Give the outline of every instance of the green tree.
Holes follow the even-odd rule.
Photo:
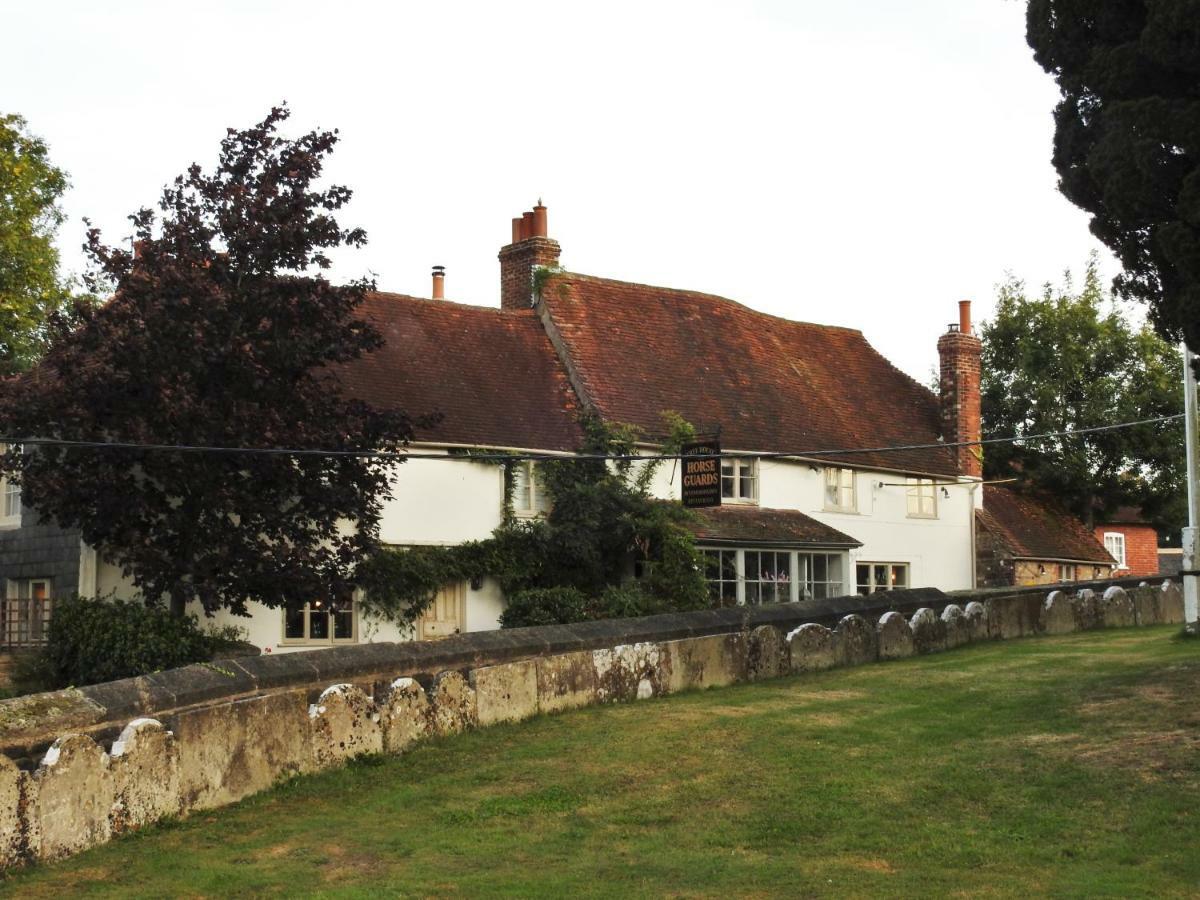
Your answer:
[[[1113,297],[1105,298],[1094,254],[1086,266],[1082,285],[1077,290],[1068,271],[1060,288],[1045,285],[1041,296],[1028,297],[1023,282],[1011,278],[1000,287],[996,315],[980,329],[983,343],[982,411],[985,433],[1022,435],[1077,429],[1181,413],[1181,360],[1175,348],[1158,337],[1149,326],[1131,324]],[[1028,445],[988,445],[985,457],[985,477],[1000,478],[1018,473],[1035,487],[1055,495],[1087,523],[1123,504],[1138,505],[1155,522],[1170,529],[1181,525],[1184,512],[1184,479],[1180,424],[1176,421],[1063,439],[1042,440]]]
[[[616,457],[610,460],[566,458],[539,463],[539,477],[553,502],[545,519],[504,522],[488,539],[450,547],[421,547],[403,550],[383,549],[359,569],[359,585],[365,589],[364,609],[399,622],[412,622],[429,605],[438,589],[453,582],[487,575],[496,579],[509,599],[509,612],[500,620],[506,626],[640,615],[706,607],[710,602],[701,556],[689,527],[694,515],[678,503],[655,500],[649,488],[662,459],[642,463],[619,458],[635,454],[644,436],[633,426],[606,423],[585,416],[582,454]],[[659,439],[665,453],[674,453],[695,431],[674,412],[662,414],[668,434]]]
[[[28,132],[25,120],[16,115],[0,115],[0,376],[26,369],[41,353],[46,336],[46,321],[65,304],[68,294],[59,280],[58,255],[53,243],[55,233],[64,218],[58,202],[67,186],[66,174],[50,162],[46,143]]]
[[[378,409],[345,395],[331,371],[381,346],[383,337],[356,313],[372,282],[332,285],[323,275],[334,248],[362,246],[365,232],[341,227],[334,216],[352,195],[346,186],[316,187],[337,132],[312,132],[293,139],[278,134],[288,112],[278,107],[252,129],[227,131],[213,172],[194,164],[162,192],[158,216],[146,208],[132,215],[138,250],[103,245],[96,229],[89,233],[89,251],[101,278],[117,286],[107,303],[77,308],[77,322],[54,321],[49,348],[33,374],[13,379],[0,394],[0,434],[118,443],[357,451],[398,451],[413,434],[403,411]],[[388,492],[389,461],[359,456],[287,455],[42,447],[23,455],[12,450],[0,458],[0,472],[20,475],[24,502],[64,528],[80,528],[84,540],[120,566],[146,598],[168,597],[177,612],[190,600],[244,614],[248,600],[271,606],[345,597],[358,563],[376,550],[381,505]]]
[[[1200,0],[1028,0],[1026,36],[1038,63],[1056,78],[1063,98],[1056,108],[1053,160],[1064,196],[1092,215],[1091,231],[1118,256],[1125,271],[1115,281],[1121,296],[1145,302],[1160,333],[1175,339],[1182,333],[1193,350],[1200,350]]]

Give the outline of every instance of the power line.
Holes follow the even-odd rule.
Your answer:
[[[526,452],[492,452],[444,453],[282,448],[250,448],[200,445],[68,440],[64,439],[0,437],[0,443],[53,447],[68,449],[126,450],[163,452],[310,457],[346,457],[389,460],[420,459],[480,461],[546,461],[550,460],[595,461],[647,461],[685,458],[680,454],[565,454]],[[1018,443],[1115,431],[1145,425],[1169,422],[1185,418],[1183,413],[1113,424],[1029,435],[984,438],[974,441],[940,442],[861,448],[819,449],[810,450],[721,453],[722,457],[769,459],[876,454],[931,449],[982,446],[1003,443]]]

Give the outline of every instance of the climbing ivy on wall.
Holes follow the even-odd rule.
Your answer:
[[[540,482],[553,501],[546,518],[519,522],[511,516],[513,465],[505,460],[505,520],[488,539],[455,546],[381,550],[359,568],[357,582],[364,590],[363,611],[401,623],[414,622],[444,585],[487,576],[496,580],[514,606],[524,608],[523,593],[572,589],[587,599],[582,612],[555,614],[565,618],[597,618],[612,614],[634,615],[658,611],[699,608],[709,603],[701,559],[688,525],[693,515],[678,504],[655,499],[650,492],[651,481],[664,460],[638,461],[612,459],[633,454],[645,436],[634,426],[607,424],[589,416],[582,421],[585,437],[582,453],[610,459],[562,458],[539,463]],[[693,428],[674,413],[663,413],[668,433],[661,445],[669,455],[694,434]],[[576,610],[577,604],[569,603],[562,608]]]

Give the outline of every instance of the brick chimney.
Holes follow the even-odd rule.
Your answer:
[[[548,237],[547,216],[546,209],[539,200],[537,207],[512,220],[512,243],[503,247],[499,253],[501,269],[501,308],[505,310],[527,309],[532,305],[533,285],[533,269],[540,266],[553,267],[558,265],[560,245]]]
[[[959,323],[949,325],[948,331],[939,338],[941,429],[942,439],[948,443],[979,440],[981,436],[981,341],[972,331],[970,300],[959,301]],[[960,474],[982,478],[981,446],[953,448]]]

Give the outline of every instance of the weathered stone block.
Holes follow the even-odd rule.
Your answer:
[[[744,632],[735,632],[727,634],[690,638],[668,643],[670,668],[667,689],[671,692],[728,685],[746,681],[748,677],[748,643]]]
[[[537,672],[534,659],[475,669],[470,674],[470,682],[476,694],[478,724],[483,727],[498,723],[520,721],[536,715],[538,710]]]
[[[1071,633],[1076,630],[1076,621],[1073,606],[1070,599],[1060,590],[1054,590],[1048,595],[1043,603],[1040,619],[1040,628],[1044,633],[1052,635]]]
[[[432,727],[432,710],[424,689],[412,678],[405,677],[394,680],[382,705],[380,725],[384,750],[390,753],[400,753],[428,736]]]
[[[862,616],[851,614],[842,618],[834,630],[835,657],[838,666],[855,666],[875,661],[877,657],[876,634],[871,624]]]
[[[593,653],[589,651],[584,651],[539,658],[536,665],[537,677],[538,707],[541,712],[552,712],[591,705],[597,702],[597,684]]]
[[[79,690],[70,689],[27,695],[0,701],[0,741],[6,745],[17,744],[40,744],[72,730],[81,729],[104,719],[105,709]]]
[[[27,776],[7,757],[0,755],[0,869],[11,867],[22,861],[27,850],[25,830],[22,823],[23,798]]]
[[[984,604],[988,619],[990,636],[994,639],[1011,639],[1034,634],[1036,630],[1036,624],[1025,620],[1025,606],[1021,598],[1011,597],[987,598]]]
[[[1183,592],[1179,585],[1170,581],[1164,581],[1161,587],[1159,606],[1161,622],[1165,624],[1185,624],[1186,616]]]
[[[951,649],[969,643],[971,639],[971,629],[961,608],[953,603],[943,609],[940,619],[944,625],[946,648]]]
[[[876,625],[878,652],[880,660],[889,660],[903,658],[913,655],[914,651],[913,635],[908,623],[900,612],[890,611],[883,614]]]
[[[281,778],[313,770],[313,757],[306,691],[294,690],[186,711],[171,717],[170,724],[179,747],[180,788],[184,810],[211,808],[228,804],[270,787]]]
[[[27,810],[31,833],[36,836],[36,844],[30,846],[34,856],[44,860],[58,859],[108,841],[111,834],[109,815],[113,804],[114,792],[109,756],[89,736],[76,734],[61,737],[53,743],[30,780],[30,800]]]
[[[182,809],[178,747],[173,734],[155,719],[141,718],[128,723],[112,747],[111,764],[114,787],[114,801],[111,809],[110,820],[113,834],[123,833],[180,813]]]
[[[597,699],[601,702],[641,699],[662,695],[668,691],[671,682],[672,664],[671,653],[667,644],[646,642],[619,646],[609,649],[599,649],[592,652],[595,673]]]
[[[779,677],[787,673],[789,668],[787,648],[779,629],[770,625],[762,625],[753,629],[749,637],[747,652],[747,675],[749,680],[754,681]]]
[[[909,625],[912,632],[915,652],[920,654],[936,652],[944,650],[946,645],[945,632],[945,624],[937,617],[932,609],[926,607],[918,610],[909,621]]]
[[[1160,624],[1159,593],[1156,589],[1143,581],[1132,591],[1131,596],[1134,606],[1136,619],[1140,626]]]
[[[1103,609],[1102,602],[1091,589],[1082,589],[1071,599],[1077,631],[1084,631],[1103,627]]]
[[[361,755],[382,753],[383,741],[379,714],[371,698],[356,686],[344,683],[330,686],[323,691],[317,701],[309,707],[314,763],[319,768],[326,768]]]
[[[813,623],[806,623],[787,635],[792,673],[819,671],[831,668],[836,664],[835,641],[833,632],[824,626]]]
[[[433,709],[432,724],[433,733],[439,735],[454,734],[476,726],[478,721],[476,698],[475,693],[461,673],[455,671],[441,672],[435,677],[430,692],[430,702]]]
[[[977,601],[972,601],[964,607],[964,616],[970,635],[971,643],[989,640],[987,611],[983,604]]]
[[[1134,625],[1136,621],[1136,616],[1132,600],[1124,589],[1119,586],[1111,586],[1103,594],[1103,622],[1105,627],[1128,627]]]

